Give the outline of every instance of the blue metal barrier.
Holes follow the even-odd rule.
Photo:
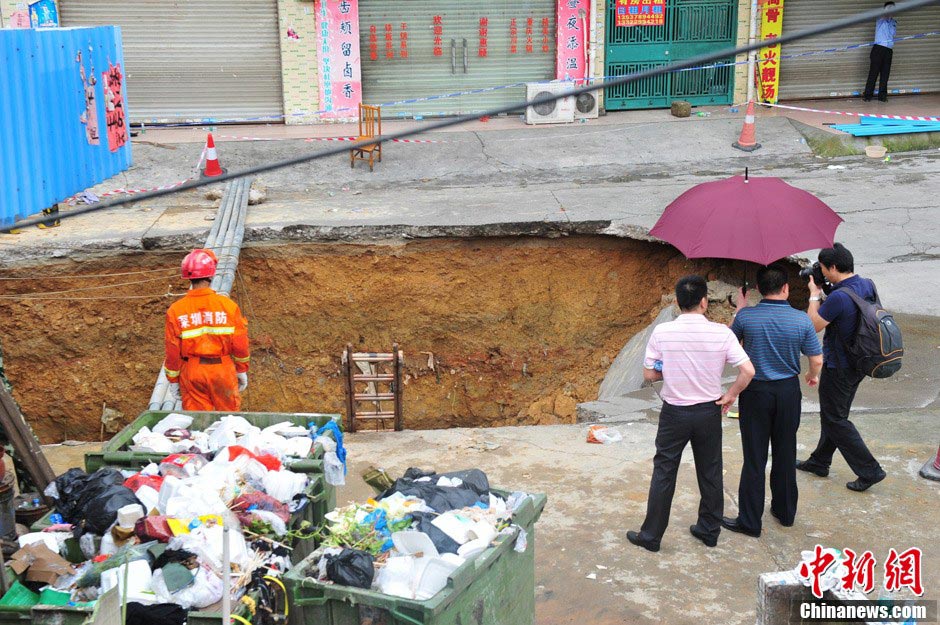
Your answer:
[[[0,29],[0,227],[9,227],[14,221],[39,212],[128,168],[131,163],[131,148],[127,114],[123,109],[126,101],[122,42],[120,27],[105,27],[28,30]]]

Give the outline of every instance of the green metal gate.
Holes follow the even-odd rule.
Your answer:
[[[606,76],[620,76],[668,64],[702,54],[731,47],[736,43],[737,15],[738,0],[666,0],[665,26],[615,27],[615,0],[608,0],[606,47]],[[618,110],[669,107],[674,100],[685,100],[695,105],[728,104],[732,102],[734,82],[734,65],[668,73],[652,78],[606,89],[605,102],[607,110]],[[734,62],[732,56],[715,64]]]

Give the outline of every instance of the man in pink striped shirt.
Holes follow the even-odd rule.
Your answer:
[[[644,379],[650,382],[664,381],[661,396],[663,400],[656,439],[656,452],[648,499],[647,514],[640,532],[627,531],[629,542],[654,552],[660,550],[660,543],[667,526],[681,457],[686,445],[691,442],[701,499],[697,523],[689,528],[692,535],[711,548],[717,544],[723,510],[722,448],[721,415],[727,411],[755,374],[754,367],[735,336],[727,326],[708,321],[704,315],[708,305],[706,281],[700,276],[685,276],[676,284],[676,295],[681,314],[675,321],[661,324],[654,329],[647,346],[644,364]],[[737,378],[727,392],[722,392],[721,378],[727,363],[738,368]]]

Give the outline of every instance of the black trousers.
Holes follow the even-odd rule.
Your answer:
[[[838,450],[856,475],[864,479],[876,478],[881,470],[880,465],[870,452],[855,426],[849,419],[852,402],[864,375],[849,369],[823,368],[819,386],[821,433],[819,441],[809,460],[812,464],[825,468],[830,466],[834,452]]]
[[[880,73],[879,92],[879,99],[883,100],[887,98],[887,87],[891,66],[894,49],[875,44],[870,53],[870,66],[869,73],[864,93],[864,97],[870,99],[873,95],[876,81]]]
[[[786,525],[792,524],[796,514],[798,495],[795,466],[797,437],[801,414],[801,392],[798,376],[774,381],[753,381],[739,397],[740,415],[739,425],[742,439],[743,462],[738,492],[739,504],[739,522],[743,527],[760,531],[765,499],[765,474],[768,457],[768,443],[772,449],[772,462],[770,478],[771,510]]]
[[[717,537],[721,528],[720,524],[723,508],[722,447],[721,416],[720,407],[712,401],[691,406],[673,406],[665,402],[661,411],[656,439],[656,450],[647,506],[647,514],[640,533],[641,540],[651,541],[658,545],[667,527],[682,454],[687,444],[691,441],[697,479],[701,496],[697,526],[707,535]]]

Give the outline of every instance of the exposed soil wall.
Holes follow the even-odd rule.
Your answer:
[[[598,236],[558,238],[443,239],[375,244],[295,244],[244,249],[234,296],[248,317],[252,346],[252,367],[243,409],[255,411],[345,412],[340,356],[347,341],[360,351],[387,351],[396,340],[406,354],[405,426],[410,429],[573,422],[577,402],[594,399],[600,382],[620,348],[656,314],[678,276],[696,271],[714,277],[740,276],[741,269],[723,261],[687,261],[671,247],[646,242]],[[147,297],[186,288],[175,275],[181,253],[160,250],[2,271],[0,277],[43,276],[32,281],[0,280],[0,335],[6,368],[16,396],[43,442],[98,438],[102,403],[122,411],[128,422],[145,408],[162,359],[162,317],[172,298]],[[51,275],[89,275],[143,270],[150,273],[94,279],[51,279]],[[8,295],[68,290],[45,297],[68,297],[70,301],[9,299]],[[117,285],[83,292],[71,290],[101,285]],[[101,297],[141,299],[79,299]]]

